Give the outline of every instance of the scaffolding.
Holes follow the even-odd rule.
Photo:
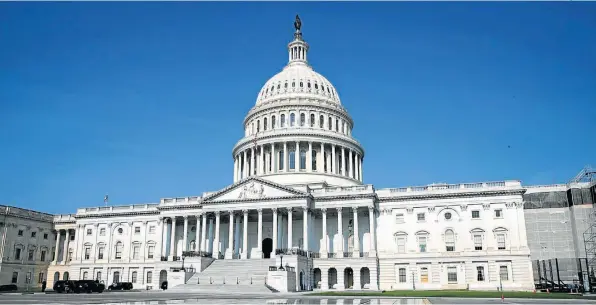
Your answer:
[[[593,206],[589,219],[589,227],[583,234],[585,252],[586,256],[588,277],[589,279],[589,287],[590,291],[596,290],[596,280],[594,272],[594,268],[596,268],[596,210]],[[582,197],[592,197],[592,203],[596,203],[596,170],[587,165],[579,174],[568,183],[571,184],[585,184],[587,187],[582,187],[581,194]]]

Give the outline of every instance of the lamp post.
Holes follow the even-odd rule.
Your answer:
[[[182,256],[182,265],[181,270],[184,271],[185,271],[184,263],[185,257],[186,256]]]
[[[283,255],[280,255],[280,265],[279,270],[281,271],[285,271],[285,269],[283,267]]]
[[[412,282],[413,290],[416,290],[415,281],[415,275],[413,271],[412,272]]]

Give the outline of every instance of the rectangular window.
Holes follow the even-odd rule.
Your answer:
[[[506,249],[505,234],[500,233],[502,234],[497,234],[497,239],[498,249],[500,250],[504,250]]]
[[[153,258],[154,254],[155,246],[149,246],[148,249],[148,258],[151,259]]]
[[[156,229],[157,228],[153,225],[152,224],[149,228],[149,232],[150,234],[154,234]]]
[[[31,283],[32,278],[32,274],[31,272],[27,272],[25,280],[26,285],[27,284]]]
[[[425,221],[425,214],[423,213],[418,213],[417,215],[417,219],[420,223],[421,222]]]
[[[405,283],[407,278],[406,277],[406,268],[399,268],[399,282],[401,283]]]
[[[88,272],[86,271],[84,272],[83,273],[82,279],[84,280],[87,280],[88,276]]]
[[[152,273],[153,272],[149,271],[148,270],[146,278],[146,282],[147,284],[151,284],[152,282]]]
[[[100,281],[101,279],[101,275],[102,275],[101,271],[98,271],[96,274],[96,280]]]
[[[75,235],[73,234],[74,235],[70,235],[70,241],[74,241],[75,239]]]
[[[404,219],[404,214],[402,213],[398,213],[400,214],[396,214],[395,218],[395,222],[396,224],[400,224],[405,222]]]
[[[285,150],[281,149],[278,154],[278,170],[284,170],[284,163],[285,165],[284,158],[284,151]]]
[[[68,261],[72,261],[73,255],[73,249],[69,249],[68,254]]]
[[[133,247],[133,259],[139,259],[140,247],[141,246],[136,245],[134,246]]]
[[[106,248],[102,247],[99,247],[98,252],[98,259],[104,259],[104,249]]]
[[[428,268],[424,267],[422,267],[420,272],[421,276],[420,277],[420,281],[423,283],[428,283]]]
[[[18,230],[18,236],[23,236],[23,230]]]
[[[295,169],[295,151],[290,151],[289,154],[289,169],[291,170]]]
[[[21,250],[22,249],[18,248],[16,249],[15,250],[15,260],[20,260],[21,258]]]
[[[36,233],[38,232],[31,232],[31,238],[35,238],[36,237]]]
[[[134,230],[135,235],[136,234],[140,234],[141,232],[141,228],[139,227],[135,227]]]
[[[493,212],[495,212],[495,218],[500,218],[504,217],[502,215],[502,211],[501,209],[497,209]]]
[[[133,272],[132,273],[131,278],[131,282],[133,283],[137,283],[137,272],[135,271]]]
[[[90,258],[91,247],[85,247],[84,258],[85,260],[89,260]]]
[[[98,235],[103,236],[105,236],[106,232],[106,229],[104,228],[100,228],[100,234]]]
[[[475,219],[479,219],[480,217],[480,211],[476,210],[472,211],[472,218]]]
[[[477,281],[482,282],[484,281],[484,267],[482,266],[477,266]]]
[[[500,278],[501,281],[508,281],[508,267],[506,266],[500,266],[499,270]]]
[[[44,273],[42,272],[41,271],[38,275],[38,284],[42,284],[42,283],[44,280]]]
[[[427,237],[425,236],[420,236],[418,237],[419,245],[420,252],[426,252],[427,244]]]
[[[46,250],[42,250],[41,252],[41,256],[40,259],[42,262],[45,261],[46,254]]]
[[[18,272],[13,272],[12,274],[12,278],[11,282],[12,284],[16,284],[18,281]]]
[[[406,241],[404,237],[398,237],[397,240],[397,252],[400,253],[405,253],[405,245]]]
[[[457,268],[455,267],[449,267],[447,268],[448,276],[448,283],[451,284],[455,284],[458,282],[457,277]]]
[[[478,251],[483,249],[482,240],[482,235],[480,234],[474,234],[473,238],[474,244],[474,249]]]
[[[86,235],[90,236],[91,234],[92,236],[92,228],[91,230],[90,228],[86,230]]]
[[[47,240],[48,238],[48,234],[46,233],[45,232],[43,236],[44,240]]]
[[[122,257],[122,251],[123,247],[121,243],[118,243],[115,247],[115,254],[114,258],[117,259],[121,259]]]
[[[29,261],[33,261],[34,259],[34,249],[29,249],[28,254],[28,259]]]

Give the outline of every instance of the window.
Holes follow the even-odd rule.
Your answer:
[[[46,254],[46,250],[41,250],[40,260],[43,262],[44,261],[45,261]]]
[[[284,151],[285,150],[281,149],[278,154],[278,170],[284,170]]]
[[[134,245],[133,248],[133,259],[139,259],[140,247],[139,245]]]
[[[16,248],[15,251],[15,260],[20,260],[21,258],[21,248]]]
[[[122,258],[122,254],[123,246],[122,242],[117,242],[115,246],[115,259],[120,259]]]
[[[495,218],[500,218],[504,217],[502,215],[502,211],[501,209],[497,209],[493,212],[495,212]]]
[[[338,132],[339,132],[339,121],[340,120],[336,119],[335,124],[335,131]]]
[[[101,271],[98,271],[96,274],[96,280],[100,281],[101,279],[102,274]]]
[[[294,127],[295,125],[295,115],[296,114],[292,113],[290,115],[290,127]]]
[[[104,228],[100,228],[100,236],[105,236],[106,233],[106,229]]]
[[[400,214],[396,214],[395,218],[395,222],[396,224],[400,224],[405,222],[404,219],[404,214],[402,213],[398,213]]]
[[[405,283],[407,278],[406,277],[406,268],[399,268],[399,282],[401,283]]]
[[[120,278],[119,275],[121,274],[117,271],[113,273],[113,283],[118,283]]]
[[[83,280],[87,280],[88,278],[88,272],[86,271],[84,271],[82,277]]]
[[[508,281],[508,270],[507,266],[500,266],[499,270],[500,280],[503,281]]]
[[[155,246],[149,246],[148,249],[148,258],[151,259],[155,256],[154,255]]]
[[[274,114],[271,119],[271,127],[273,130],[276,126],[276,118]]]
[[[395,241],[397,248],[397,252],[400,253],[405,253],[406,237],[407,236],[403,233],[396,233],[394,237],[395,237]]]
[[[420,234],[419,236],[418,234],[418,239],[419,251],[422,252],[426,252],[427,246],[427,235],[425,234]]]
[[[428,283],[428,268],[424,267],[420,269],[420,281],[423,283]]]
[[[296,165],[295,162],[295,150],[289,152],[289,168],[290,170],[294,170]]]
[[[285,126],[285,114],[281,114],[280,117],[280,127],[284,128]]]
[[[301,114],[300,115],[300,125],[301,127],[305,126],[305,114],[303,113]]]
[[[477,266],[477,281],[481,282],[484,281],[484,267],[482,266]]]
[[[447,268],[448,276],[448,283],[451,284],[455,284],[458,282],[457,279],[457,268],[455,267],[449,267]]]
[[[135,235],[136,234],[140,234],[141,232],[141,228],[139,227],[135,227],[134,230]]]
[[[319,120],[319,126],[321,129],[324,128],[324,116],[322,115],[320,115]]]
[[[29,249],[28,252],[28,259],[29,261],[33,261],[34,259],[34,254],[35,250],[33,249]]]
[[[423,213],[418,213],[417,215],[417,219],[420,223],[421,222],[425,221],[425,214]]]
[[[454,232],[450,229],[445,232],[445,241],[446,251],[451,252],[455,251],[455,239]]]
[[[12,278],[11,282],[12,284],[16,284],[18,281],[18,272],[13,272],[12,274]]]
[[[147,284],[151,284],[152,282],[152,273],[153,272],[149,271],[148,270],[146,278],[146,282]]]
[[[149,228],[149,232],[150,234],[154,234],[156,229],[157,228],[153,225],[152,224]]]
[[[18,236],[23,236],[23,230],[18,230]]]
[[[317,151],[313,149],[312,151],[311,162],[312,171],[316,171],[317,169]]]
[[[472,211],[472,218],[475,219],[479,219],[480,217],[480,211],[476,210]]]
[[[123,232],[123,228],[118,228],[117,232],[119,233],[117,234],[122,234]]]
[[[42,272],[41,271],[38,275],[38,284],[42,284],[44,280],[44,273]]]
[[[104,254],[105,248],[104,246],[100,246],[98,249],[98,259],[104,259]]]
[[[38,232],[31,232],[31,238],[35,238],[36,237],[36,233]]]
[[[268,121],[267,118],[264,118],[263,121],[263,130],[266,131],[268,127],[268,123],[267,125]]]
[[[310,120],[309,124],[310,123],[309,125],[312,129],[315,125],[315,116],[316,115],[312,114],[310,116]]]
[[[328,129],[331,130],[332,130],[332,118],[330,117],[328,117]]]
[[[72,261],[73,257],[73,250],[71,247],[68,251],[68,261]]]
[[[75,235],[73,234],[74,235],[70,235],[70,241],[74,241],[75,239]]]
[[[257,128],[257,133],[261,132],[260,131],[260,120],[257,120],[257,126],[256,124]]]
[[[84,258],[85,260],[89,260],[90,258],[91,247],[87,246],[86,248],[85,246]]]
[[[306,168],[306,151],[302,150],[301,152],[300,150],[300,170],[305,170]]]
[[[505,250],[506,248],[506,242],[505,233],[499,233],[495,236],[497,237],[497,242],[498,250]]]
[[[47,240],[48,238],[48,234],[46,233],[45,232],[43,236],[44,240]]]
[[[133,271],[131,275],[131,282],[133,283],[137,283],[137,271]]]
[[[447,220],[451,220],[452,216],[453,215],[449,212],[446,212],[444,215],[445,219]]]
[[[482,235],[480,234],[474,234],[473,236],[474,246],[475,250],[479,251],[483,249],[482,239]]]

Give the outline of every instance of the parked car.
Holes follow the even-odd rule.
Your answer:
[[[95,280],[78,280],[80,281],[76,281],[77,287],[76,292],[83,292],[90,293],[95,292],[102,293],[105,289],[105,285]]]
[[[112,283],[108,288],[108,290],[130,290],[133,288],[133,284],[129,282],[120,282],[116,283]]]
[[[18,289],[16,284],[9,284],[7,285],[0,285],[0,291],[16,291]]]
[[[63,280],[59,280],[58,282],[57,280],[53,287],[53,290],[59,293],[72,293],[77,292],[77,286],[74,281],[66,280],[68,281]]]

